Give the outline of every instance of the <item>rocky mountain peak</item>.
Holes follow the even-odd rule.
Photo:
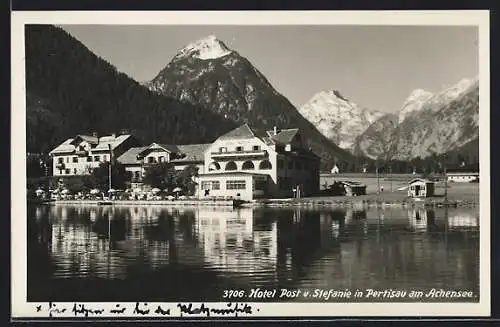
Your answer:
[[[189,44],[180,50],[178,52],[174,58],[174,60],[181,59],[187,57],[192,57],[204,60],[214,59],[226,56],[233,52],[225,44],[214,35],[210,35],[208,36],[193,42]]]

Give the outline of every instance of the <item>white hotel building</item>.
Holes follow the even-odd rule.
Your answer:
[[[164,162],[173,163],[176,170],[181,170],[190,165],[198,166],[197,193],[198,198],[229,197],[250,200],[261,197],[291,197],[299,193],[301,197],[315,194],[319,189],[319,172],[320,158],[310,150],[298,129],[281,129],[275,128],[271,131],[259,132],[245,124],[217,138],[212,144],[171,145],[156,143],[146,146],[140,146],[131,135],[115,135],[102,137],[79,135],[64,142],[50,153],[54,158],[54,175],[59,176],[88,174],[101,162],[109,160],[111,147],[112,154],[131,174],[131,182],[136,185],[141,184],[145,169],[149,165]]]

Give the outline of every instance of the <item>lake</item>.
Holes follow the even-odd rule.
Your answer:
[[[28,207],[28,301],[40,302],[53,301],[156,301],[161,302],[188,301],[223,301],[224,290],[243,290],[247,296],[251,289],[328,290],[428,290],[435,288],[446,290],[467,290],[475,293],[474,297],[455,301],[479,301],[479,214],[477,209],[469,208],[407,209],[348,208],[342,209],[255,208],[190,207],[130,206],[80,206],[76,205],[34,206]],[[363,299],[328,299],[328,301],[363,301]],[[324,297],[299,300],[325,302]],[[384,297],[368,301],[393,301]],[[267,299],[246,299],[253,302]],[[299,301],[289,298],[280,300]]]

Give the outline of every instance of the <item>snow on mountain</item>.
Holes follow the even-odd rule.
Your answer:
[[[262,73],[247,59],[234,50],[227,48],[224,43],[213,36],[189,44],[180,50],[174,57],[146,86],[151,90],[160,94],[205,108],[240,123],[247,123],[254,127],[266,129],[272,129],[275,125],[279,128],[299,128],[316,154],[322,157],[326,169],[330,169],[336,159],[348,162],[353,162],[354,158],[349,152],[342,149],[328,139],[312,124],[300,114],[293,104],[276,90]]]
[[[478,83],[478,77],[471,79],[464,78],[455,85],[446,88],[442,91],[434,94],[420,89],[414,90],[405,101],[398,115],[399,117],[398,121],[401,123],[410,115],[414,114],[422,110],[429,110],[434,111],[438,110],[450,102],[464,94],[472,87]]]
[[[477,78],[464,79],[454,85],[434,94],[421,90],[416,90],[410,94],[398,115],[397,123],[393,124],[387,119],[378,121],[356,138],[354,149],[359,152],[372,158],[381,157],[406,160],[418,157],[424,158],[434,153],[440,154],[452,151],[478,138],[479,134],[479,83]]]
[[[335,143],[340,147],[349,150],[352,146],[356,137],[365,131],[371,124],[384,115],[382,112],[368,110],[360,107],[343,96],[335,89],[330,91],[323,91],[316,94],[305,104],[299,108],[299,112],[315,126],[324,135]]]
[[[210,35],[210,36],[203,38],[189,44],[180,50],[178,52],[174,59],[175,60],[190,56],[191,57],[198,58],[202,60],[214,59],[222,57],[227,55],[232,52],[223,42],[217,39],[215,35]]]
[[[421,89],[416,89],[410,94],[404,103],[398,115],[398,122],[400,123],[409,115],[421,109],[424,103],[428,101],[434,94]]]

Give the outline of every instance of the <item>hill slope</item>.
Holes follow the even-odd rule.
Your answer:
[[[77,133],[89,133],[95,131],[101,134],[116,132],[127,129],[145,142],[157,141],[167,143],[205,143],[237,126],[234,122],[197,106],[180,102],[175,99],[158,95],[117,70],[111,65],[95,55],[81,43],[60,28],[49,25],[27,25],[25,30],[26,40],[27,145],[27,152],[46,152],[65,139]]]

